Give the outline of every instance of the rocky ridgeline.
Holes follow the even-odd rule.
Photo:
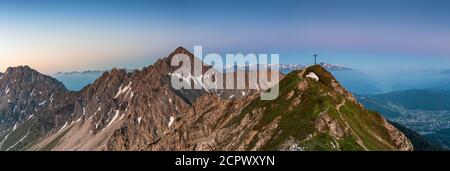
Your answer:
[[[105,73],[93,83],[78,92],[68,92],[62,84],[27,67],[10,68],[4,74],[0,74],[0,117],[1,121],[0,132],[0,146],[2,150],[413,150],[409,140],[378,114],[367,111],[335,80],[333,76],[320,66],[311,67],[291,73],[280,81],[280,96],[275,101],[261,101],[259,97],[262,90],[224,90],[186,89],[176,90],[171,87],[170,80],[177,67],[170,66],[170,62],[174,55],[181,53],[187,55],[193,60],[199,60],[181,46],[167,57],[160,59],[150,66],[129,73],[125,70],[115,69]],[[234,73],[224,73],[224,77],[235,77]],[[206,72],[211,66],[204,66],[202,73]],[[191,78],[191,84],[197,84],[195,78]],[[315,73],[313,78],[307,74]]]

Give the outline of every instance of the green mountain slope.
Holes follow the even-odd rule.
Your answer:
[[[258,108],[265,108],[262,121],[254,128],[259,131],[273,121],[279,118],[279,126],[277,129],[278,134],[272,137],[268,143],[262,147],[262,150],[272,150],[278,148],[287,138],[292,138],[298,141],[300,145],[306,150],[399,150],[399,145],[393,139],[385,119],[381,117],[378,113],[372,112],[365,109],[355,101],[353,97],[338,84],[332,75],[320,66],[314,66],[302,71],[295,71],[291,73],[284,79],[280,83],[280,95],[277,100],[271,101],[266,101],[256,100],[244,109],[241,115],[245,115]],[[318,81],[305,76],[313,72],[319,77]],[[247,148],[252,149],[252,144]]]
[[[389,123],[378,113],[369,111],[359,104],[351,94],[341,86],[331,74],[320,66],[313,66],[303,70],[293,71],[279,82],[280,93],[277,99],[269,101],[260,100],[259,94],[251,95],[239,100],[230,100],[217,98],[213,95],[206,95],[199,98],[188,111],[183,111],[184,115],[176,120],[170,130],[160,139],[142,150],[256,150],[271,151],[275,150],[300,151],[400,151],[413,150],[413,146],[406,136]]]

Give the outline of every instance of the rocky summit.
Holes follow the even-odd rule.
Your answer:
[[[263,150],[308,151],[324,150],[328,151],[361,150],[372,150],[407,151],[415,149],[409,139],[378,113],[366,110],[326,69],[319,65],[309,67],[292,72],[279,78],[280,94],[276,100],[264,101],[259,98],[263,90],[223,90],[189,89],[175,90],[170,84],[176,68],[169,63],[175,54],[186,54],[193,60],[200,60],[184,48],[178,47],[174,52],[145,68],[131,72],[119,69],[113,69],[105,73],[93,83],[76,92],[66,90],[63,84],[26,66],[10,68],[4,73],[0,73],[0,150],[118,150],[123,151],[162,150],[166,151],[193,150],[199,151],[208,150]],[[195,77],[189,77],[189,81],[194,84],[198,82]],[[202,70],[203,74],[212,67],[205,65]],[[234,74],[223,73],[225,78]]]

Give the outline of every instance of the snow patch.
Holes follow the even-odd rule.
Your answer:
[[[66,121],[65,123],[58,132],[66,128],[68,123]]]
[[[122,85],[120,86],[118,91],[114,98],[116,98],[120,96],[122,94],[129,91],[131,87],[132,83],[131,81],[127,86],[122,89]]]
[[[93,115],[95,115],[98,113],[96,112],[87,119],[90,120],[95,116]]]
[[[116,119],[118,116],[120,112],[119,110],[116,110],[116,112],[113,118],[112,119],[108,124],[106,128],[110,126]]]
[[[171,116],[168,124],[168,127],[170,127],[173,123],[175,119],[173,116]]]
[[[142,117],[138,117],[137,120],[140,125],[142,118]]]
[[[319,77],[313,72],[311,72],[307,75],[306,76],[307,78],[311,78],[315,80],[315,81],[319,81]]]
[[[7,85],[5,92],[7,95],[9,93],[10,89]]]
[[[53,99],[54,94],[53,92],[50,98],[50,105],[52,105],[54,98]]]
[[[48,101],[44,100],[43,102],[39,103],[39,106],[42,106]]]
[[[120,120],[124,118],[125,114],[124,112],[122,115],[121,113],[121,117],[118,119]]]
[[[82,115],[84,116],[86,114],[86,110],[84,106],[82,109]]]
[[[132,90],[131,92],[131,96],[129,97],[130,101],[134,96],[134,92]]]

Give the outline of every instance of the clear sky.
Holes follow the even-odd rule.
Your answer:
[[[225,53],[280,53],[280,63],[296,63],[309,64],[313,61],[311,55],[317,50],[320,55],[319,60],[329,63],[335,63],[359,69],[372,69],[376,68],[387,69],[397,68],[412,69],[431,69],[450,68],[450,1],[442,0],[345,0],[341,1],[331,0],[316,0],[312,1],[292,0],[163,0],[142,1],[134,0],[66,0],[62,1],[42,0],[0,0],[0,73],[9,66],[28,65],[50,75],[58,71],[67,71],[97,69],[108,69],[116,67],[138,68],[152,64],[158,57],[163,57],[180,45],[192,50],[194,45],[202,45],[206,52]]]

